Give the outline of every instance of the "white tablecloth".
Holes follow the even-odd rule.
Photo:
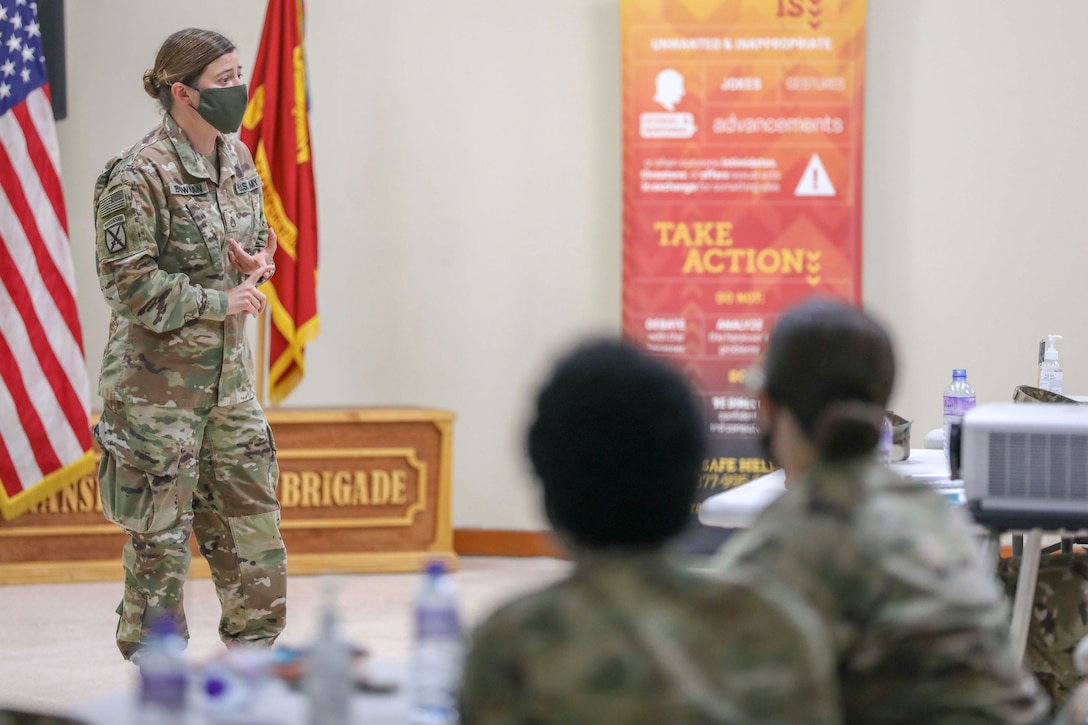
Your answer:
[[[750,526],[761,511],[780,496],[785,490],[785,474],[779,469],[742,485],[707,498],[700,506],[698,517],[704,525],[729,528],[744,528]],[[951,498],[959,497],[962,503],[962,489],[955,486],[949,479],[949,467],[942,450],[912,449],[908,460],[891,464],[891,468],[902,476],[929,482],[947,492]]]
[[[211,723],[258,725],[305,725],[307,711],[304,697],[279,680],[272,680],[265,685],[256,699],[256,707],[243,713],[211,715],[199,706],[199,698],[191,698],[193,705],[183,725],[204,725]],[[344,725],[404,725],[409,722],[409,704],[406,689],[406,668],[405,664],[374,661],[368,666],[373,680],[397,683],[396,691],[386,694],[359,693],[352,701],[352,721]],[[128,691],[89,702],[72,710],[68,715],[92,725],[141,725],[135,691]]]
[[[780,469],[733,489],[708,497],[700,506],[699,519],[704,525],[731,528],[749,527],[761,511],[785,491],[785,475]],[[1024,548],[1024,556],[1019,573],[1011,623],[1012,641],[1016,651],[1021,654],[1025,651],[1028,629],[1036,587],[1043,533],[1037,528],[1030,532]],[[956,503],[964,503],[962,481],[950,481],[949,464],[944,458],[943,450],[923,449],[912,449],[908,460],[891,464],[891,468],[905,477],[928,482]],[[980,553],[987,556],[990,549],[984,547]]]

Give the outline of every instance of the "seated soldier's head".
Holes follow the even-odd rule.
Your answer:
[[[762,366],[762,374],[754,377],[760,403],[759,420],[768,454],[785,469],[788,477],[803,471],[818,460],[840,461],[871,454],[878,442],[895,375],[894,352],[888,335],[879,323],[856,307],[828,299],[816,299],[789,310],[780,318],[771,335]]]
[[[704,423],[699,404],[681,372],[619,341],[595,341],[577,348],[559,362],[537,397],[535,416],[528,433],[528,452],[534,468],[543,485],[544,504],[549,519],[560,536],[578,548],[655,549],[680,532],[689,520],[704,451]]]

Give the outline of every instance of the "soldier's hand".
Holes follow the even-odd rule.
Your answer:
[[[266,246],[263,251],[266,263],[274,265],[274,254],[278,247],[278,237],[270,225],[269,225]]]
[[[273,261],[274,252],[278,244],[273,231],[269,230],[269,242],[270,246],[255,254],[251,255],[233,238],[228,239],[228,258],[234,267],[244,274],[250,274],[258,268],[267,268],[267,273],[257,280],[256,286],[259,286],[268,280],[275,272],[275,265]]]
[[[242,313],[256,317],[264,310],[266,302],[266,296],[256,288],[256,283],[269,271],[269,264],[258,268],[251,273],[243,283],[227,291],[228,298],[227,315]]]

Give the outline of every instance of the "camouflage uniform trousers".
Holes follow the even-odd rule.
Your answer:
[[[126,593],[117,611],[120,616],[116,636],[118,647],[128,660],[147,635],[155,617],[172,616],[182,636],[189,637],[183,610],[183,587],[190,561],[190,533],[195,533],[200,552],[208,562],[221,606],[220,637],[226,643],[272,644],[286,623],[286,552],[279,530],[279,505],[275,492],[279,473],[273,437],[258,403],[253,400],[231,406],[176,408],[107,401],[94,433],[104,453],[99,466],[100,489],[105,517],[119,526],[131,537],[122,550]]]
[[[1044,555],[1041,559],[1029,628],[1025,659],[1027,665],[1050,696],[1055,709],[1063,705],[1082,678],[1073,662],[1073,652],[1079,641],[1088,635],[1088,554],[1078,552]],[[1010,598],[1014,597],[1019,575],[1021,558],[1009,558],[998,561],[998,572]]]

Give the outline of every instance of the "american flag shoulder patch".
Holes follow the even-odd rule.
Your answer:
[[[100,218],[108,217],[122,210],[127,206],[124,193],[122,189],[117,189],[101,200],[98,207],[98,214]]]

